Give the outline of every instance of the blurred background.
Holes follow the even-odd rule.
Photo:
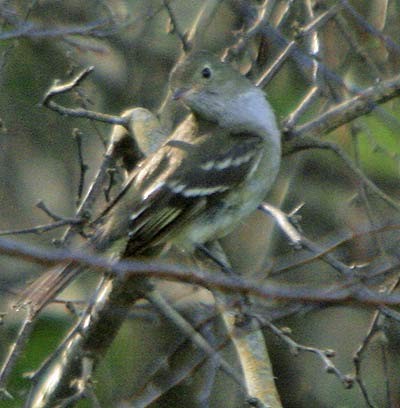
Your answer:
[[[35,205],[41,201],[56,214],[72,218],[75,212],[80,173],[77,142],[73,135],[76,128],[82,133],[82,153],[87,167],[85,187],[102,161],[111,126],[87,120],[62,116],[40,105],[44,94],[56,79],[67,80],[84,67],[94,66],[94,71],[79,88],[56,100],[66,105],[117,115],[126,108],[138,106],[157,112],[167,95],[168,74],[183,51],[178,33],[189,31],[205,2],[198,0],[172,0],[168,2],[176,21],[175,28],[163,1],[154,0],[24,1],[0,1],[0,186],[0,231],[13,230],[48,223],[49,217]],[[255,81],[276,60],[288,42],[296,38],[297,48],[264,88],[282,126],[316,83],[322,91],[300,116],[298,124],[316,117],[334,104],[397,74],[400,60],[400,0],[310,1],[257,1],[221,0],[201,42],[202,47],[221,55],[258,21],[262,6],[266,13],[264,22],[242,50],[231,56],[237,67]],[[398,259],[399,211],[366,188],[333,151],[313,149],[285,157],[279,179],[267,200],[289,213],[299,205],[298,222],[303,234],[349,266],[359,267],[359,273],[376,289],[386,290],[397,283],[399,267],[384,268],[386,262]],[[399,324],[394,313],[391,318],[381,318],[363,359],[362,374],[370,400],[368,404],[357,386],[347,391],[337,377],[326,373],[321,361],[312,353],[291,354],[288,346],[266,328],[265,334],[283,407],[327,407],[400,406],[398,353]],[[284,236],[265,215],[258,212],[222,243],[235,269],[262,284],[268,278],[292,284],[309,282],[310,286],[337,283],[342,279],[331,267],[307,251],[295,251]],[[306,298],[301,304],[256,301],[257,312],[290,329],[292,337],[299,343],[336,351],[335,364],[343,373],[354,374],[353,355],[365,339],[375,312],[375,307],[361,303],[309,303]],[[145,308],[133,311],[134,317],[127,321],[95,375],[94,389],[102,406],[117,406],[146,382],[146,376],[156,359],[160,359],[179,333],[155,314]],[[320,135],[322,140],[336,143],[379,188],[395,200],[399,200],[400,145],[399,140],[399,101],[395,99],[377,107],[372,113],[325,135]],[[22,374],[34,370],[68,331],[74,319],[63,306],[53,305],[42,314],[9,382],[8,389],[15,399],[0,401],[0,407],[21,407],[30,384]],[[23,315],[8,308],[17,290],[39,274],[44,268],[15,258],[1,256],[0,283],[0,312],[6,314],[0,333],[0,362],[14,340]],[[152,407],[189,407],[194,385],[188,381],[163,395]],[[234,385],[219,372],[211,403],[213,407],[238,407]],[[16,240],[49,248],[63,232],[57,230],[41,235],[27,234],[11,236]],[[98,277],[89,274],[68,290],[66,295],[74,299],[86,299]],[[339,3],[348,5],[317,25],[313,35],[299,37],[300,29]],[[314,61],[320,61],[332,75],[320,70],[313,80]],[[92,406],[88,401],[81,401],[77,407]],[[234,354],[227,349],[226,355],[234,362]]]

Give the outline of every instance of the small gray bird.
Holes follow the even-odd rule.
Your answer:
[[[230,66],[206,51],[200,51],[189,56],[172,71],[170,85],[175,99],[184,103],[191,112],[156,151],[141,161],[131,174],[109,210],[105,211],[89,245],[100,253],[115,257],[150,257],[174,244],[191,252],[198,245],[224,236],[232,230],[257,208],[275,180],[279,169],[281,157],[281,142],[275,116],[263,92]],[[75,262],[69,262],[53,268],[34,281],[22,294],[20,304],[30,306],[31,315],[35,315],[67,285],[84,268]]]

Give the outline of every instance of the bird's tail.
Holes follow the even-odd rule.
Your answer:
[[[74,262],[66,262],[48,270],[33,282],[25,289],[21,293],[18,300],[15,305],[15,309],[28,308],[31,318],[35,317],[38,313],[68,285],[74,277],[82,271],[82,266]]]

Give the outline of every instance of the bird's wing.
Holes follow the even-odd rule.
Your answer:
[[[181,226],[191,221],[199,213],[247,179],[257,164],[261,154],[262,140],[260,136],[249,134],[234,134],[220,130],[216,133],[212,131],[193,138],[188,142],[177,138],[172,138],[154,154],[145,159],[119,195],[95,239],[98,247],[111,246],[114,241],[122,241],[124,248],[123,253],[127,256],[141,253],[151,248],[164,243],[175,231],[179,231]],[[130,237],[126,246],[126,237]],[[217,138],[223,138],[222,142]]]

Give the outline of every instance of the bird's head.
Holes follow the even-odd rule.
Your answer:
[[[171,73],[170,84],[174,99],[182,101],[189,109],[200,117],[204,119],[220,123],[227,115],[231,116],[238,112],[229,112],[237,109],[235,102],[244,94],[256,88],[248,79],[243,76],[227,63],[223,63],[214,55],[206,51],[200,51],[188,56],[183,62],[179,63]]]

